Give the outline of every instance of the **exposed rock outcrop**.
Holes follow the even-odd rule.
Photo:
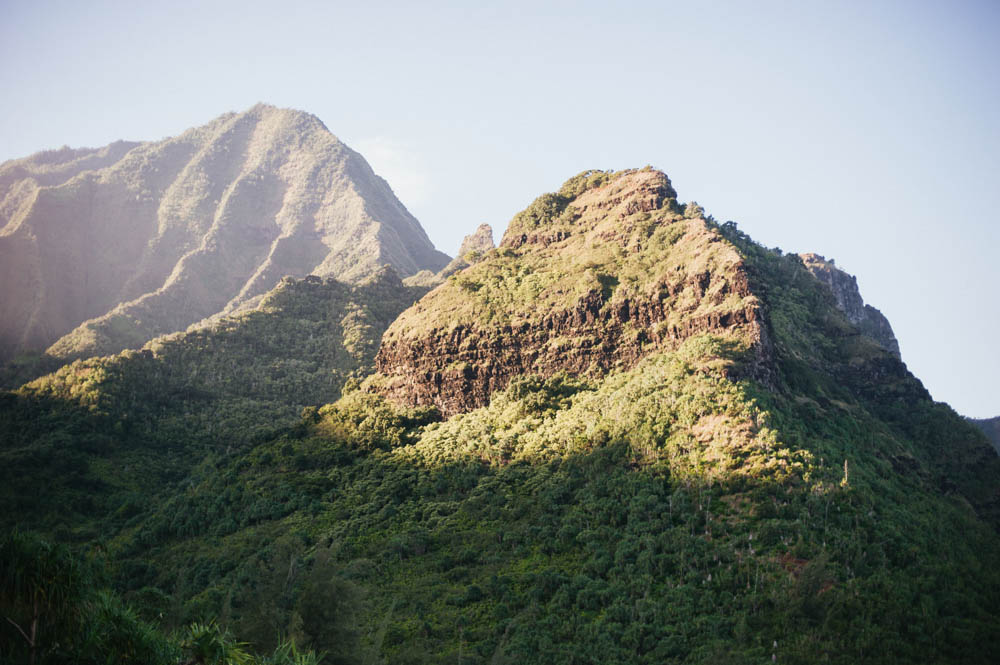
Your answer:
[[[442,281],[451,275],[481,260],[487,252],[495,248],[492,227],[487,224],[481,224],[473,234],[465,236],[457,256],[437,275],[437,279]]]
[[[109,353],[140,345],[155,336],[179,330],[204,319],[236,310],[271,290],[284,275],[314,275],[358,282],[388,263],[404,277],[425,269],[438,272],[450,259],[434,249],[422,228],[360,155],[341,143],[314,115],[259,104],[242,114],[229,113],[206,125],[155,143],[116,143],[98,150],[54,150],[0,165],[0,361],[24,349],[48,349],[51,354],[67,358]]]
[[[488,224],[481,224],[473,234],[468,235],[464,238],[457,257],[465,259],[472,253],[484,254],[486,252],[495,248],[492,227]]]
[[[859,291],[856,278],[837,267],[832,259],[828,260],[818,254],[805,253],[800,255],[806,268],[832,291],[838,308],[845,314],[849,321],[860,329],[862,333],[872,339],[898,359],[900,355],[899,345],[888,320],[878,309],[864,303]]]
[[[764,363],[768,353],[758,300],[750,291],[746,269],[740,254],[702,216],[684,218],[666,174],[650,170],[615,173],[589,172],[570,180],[559,193],[542,196],[512,221],[497,251],[452,277],[401,315],[385,334],[375,364],[380,375],[373,385],[392,400],[409,405],[435,405],[447,416],[485,405],[493,392],[504,388],[513,377],[530,372],[546,376],[561,372],[598,376],[615,368],[627,368],[652,351],[673,348],[692,335],[710,332],[730,340],[744,361]]]

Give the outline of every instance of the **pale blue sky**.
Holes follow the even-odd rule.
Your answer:
[[[0,2],[0,161],[59,146],[100,146],[117,139],[154,140],[261,101],[313,112],[385,176],[440,249],[454,254],[463,235],[485,221],[500,235],[511,215],[582,169],[654,165],[668,172],[682,200],[696,200],[720,221],[730,219],[763,244],[826,255],[857,277],[864,297],[888,316],[899,338],[904,360],[937,399],[949,402],[962,414],[984,417],[1000,414],[1000,354],[998,350],[1000,267],[1000,2],[508,2],[485,7],[443,2],[79,2]]]

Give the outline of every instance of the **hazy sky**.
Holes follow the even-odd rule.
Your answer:
[[[682,201],[696,200],[720,221],[732,219],[759,242],[789,251],[816,251],[857,276],[864,298],[888,316],[899,339],[904,361],[936,397],[968,416],[1000,415],[1000,297],[1000,2],[904,2],[507,2],[479,8],[472,3],[402,2],[61,2],[0,0],[0,161],[63,145],[100,146],[118,138],[153,141],[261,101],[311,111],[382,173],[442,250],[454,254],[464,234],[487,221],[499,237],[511,215],[582,169],[655,166],[669,173]]]

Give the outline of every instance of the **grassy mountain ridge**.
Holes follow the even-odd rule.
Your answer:
[[[63,530],[46,505],[26,500],[4,514],[37,523],[61,538],[101,543],[111,562],[116,588],[145,615],[170,628],[213,616],[264,651],[290,633],[311,647],[334,649],[333,662],[466,663],[942,662],[993,663],[1000,657],[1000,542],[997,507],[1000,462],[981,434],[945,405],[936,404],[900,360],[847,319],[831,290],[796,257],[757,245],[732,223],[718,224],[695,204],[680,205],[665,175],[650,171],[586,172],[516,216],[500,246],[398,315],[387,308],[356,358],[340,333],[331,345],[359,379],[375,369],[375,339],[385,330],[377,373],[285,424],[225,418],[228,407],[185,414],[194,400],[171,398],[150,405],[149,426],[190,425],[162,439],[130,442],[147,457],[149,477],[98,507],[79,503],[102,486],[83,487]],[[118,452],[101,457],[101,442],[115,442],[128,385],[80,364],[61,370],[56,394],[31,387],[5,397],[3,430],[20,434],[18,454],[38,453],[39,467],[20,465],[22,490],[39,483],[46,454],[87,441],[78,459],[109,465],[124,459]],[[227,383],[227,348],[184,336],[175,342],[188,349],[207,398]],[[506,367],[504,382],[482,382],[482,399],[443,421],[434,394],[450,381],[494,376]],[[339,305],[286,340],[284,363],[309,363],[317,347],[298,347],[350,309]],[[79,420],[59,421],[52,411],[10,417],[33,394],[87,411]],[[299,299],[326,285],[311,282],[283,292],[290,302],[266,321],[293,328]],[[250,363],[270,334],[243,322],[229,332]],[[429,340],[430,371],[403,369],[419,355],[389,355],[392,343]],[[400,400],[391,382],[406,377],[430,389]],[[612,349],[602,349],[600,334],[610,329],[627,346],[627,363]],[[255,388],[237,379],[241,396],[287,394],[268,387],[264,374]],[[579,288],[569,267],[580,258],[594,262]],[[538,331],[556,330],[565,321],[564,340],[539,344]],[[172,466],[169,447],[186,443],[184,465]],[[644,323],[666,324],[643,340]],[[114,473],[80,480],[107,483]],[[144,497],[140,487],[168,488]],[[357,304],[375,305],[354,289]],[[476,325],[477,336],[455,332]]]

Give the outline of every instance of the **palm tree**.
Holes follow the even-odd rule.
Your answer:
[[[207,623],[193,623],[187,630],[181,641],[181,646],[189,655],[188,659],[183,661],[182,665],[253,665],[254,659],[245,649],[247,643],[237,642],[228,630],[223,631],[214,620]]]
[[[30,534],[24,534],[16,529],[0,541],[0,608],[4,621],[14,628],[28,650],[30,664],[34,664],[44,642],[48,641],[79,619],[80,600],[88,587],[88,572],[66,546],[50,544]]]

